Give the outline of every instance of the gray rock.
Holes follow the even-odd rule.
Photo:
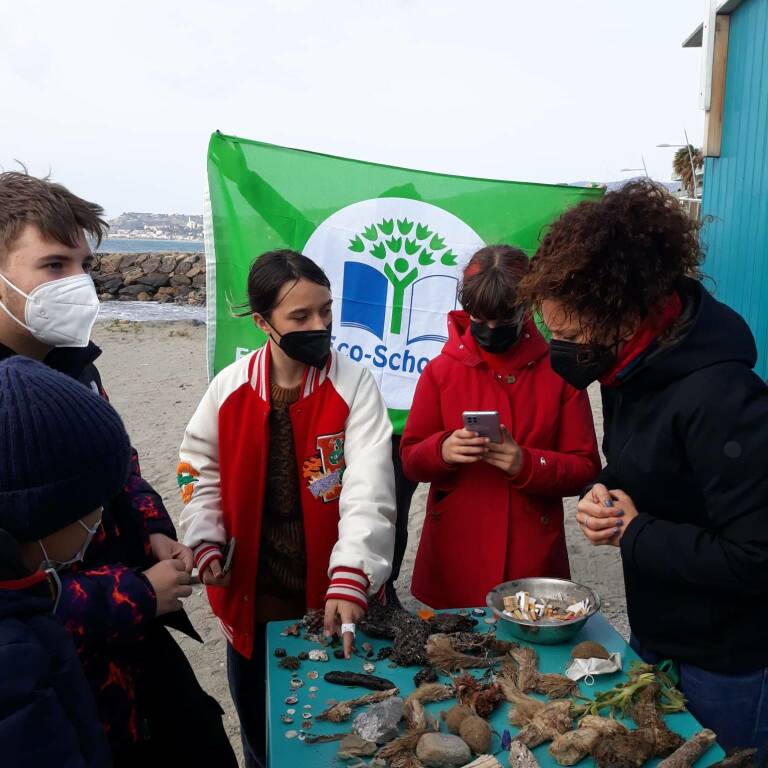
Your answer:
[[[419,740],[416,753],[419,760],[428,768],[460,768],[471,761],[471,751],[467,744],[459,737],[451,734],[427,733]]]
[[[380,744],[388,742],[398,736],[398,725],[403,716],[403,698],[394,697],[371,707],[356,717],[352,726],[352,732],[364,740]]]
[[[120,297],[133,298],[139,294],[146,291],[146,286],[139,284],[134,284],[125,286],[118,291]]]
[[[365,740],[354,734],[349,734],[341,740],[337,756],[343,760],[348,760],[355,758],[372,756],[378,749],[376,743]]]
[[[192,281],[184,275],[177,274],[170,278],[170,284],[174,286],[179,287],[190,286]]]
[[[179,275],[183,275],[187,273],[194,265],[194,257],[186,256],[177,263],[175,270],[175,274]]]
[[[187,277],[194,278],[201,274],[205,273],[205,266],[200,264],[196,264],[189,269],[186,273]]]
[[[115,293],[123,286],[123,280],[121,276],[117,274],[109,274],[105,275],[94,275],[94,282],[96,286],[100,291],[110,293],[110,294]]]
[[[142,284],[156,288],[167,286],[171,279],[169,275],[161,272],[155,272],[145,275],[138,281]]]
[[[116,273],[121,266],[123,255],[118,253],[114,254],[106,254],[99,259],[98,270],[102,275]]]
[[[131,285],[144,277],[144,273],[140,266],[133,266],[122,272],[122,276],[123,282],[126,286]]]
[[[157,271],[161,263],[161,257],[156,255],[152,255],[144,261],[141,265],[143,270],[145,274],[149,274],[153,273]]]
[[[173,272],[177,264],[177,260],[175,256],[171,255],[167,255],[162,258],[157,271],[168,274]]]
[[[206,277],[205,272],[194,277],[192,281],[192,284],[197,287],[201,287],[206,285]]]
[[[123,254],[120,263],[120,270],[124,270],[135,265],[139,254]]]
[[[135,264],[137,265],[141,265],[148,260],[151,256],[151,254],[147,253],[143,253],[145,254],[141,254],[137,255],[136,261]]]

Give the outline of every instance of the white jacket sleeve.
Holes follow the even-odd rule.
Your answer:
[[[220,379],[216,376],[209,386],[186,429],[180,450],[180,462],[178,470],[179,483],[185,506],[179,519],[184,543],[193,549],[197,566],[201,573],[213,558],[220,557],[220,549],[226,542],[227,537],[222,520],[219,463],[218,428],[218,413],[219,409],[218,386]]]
[[[329,567],[331,582],[327,597],[350,599],[343,584],[355,579],[355,573],[364,574],[368,584],[361,584],[370,595],[376,593],[391,575],[394,550],[396,508],[394,472],[392,461],[391,425],[383,399],[370,373],[364,368],[350,403],[350,412],[347,420],[344,450],[346,468],[343,475],[339,507],[338,540],[332,552]]]

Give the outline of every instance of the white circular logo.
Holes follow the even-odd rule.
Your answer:
[[[368,366],[374,375],[389,409],[409,410],[418,377],[428,362],[439,353],[447,338],[446,314],[457,307],[457,292],[461,271],[473,253],[484,245],[480,237],[461,219],[434,205],[404,198],[376,198],[355,203],[332,214],[314,231],[303,250],[304,254],[322,266],[330,279],[334,296],[334,345],[337,350]]]

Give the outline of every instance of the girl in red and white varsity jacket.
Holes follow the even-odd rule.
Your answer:
[[[394,479],[391,456],[391,428],[385,405],[368,370],[330,349],[331,296],[328,278],[312,260],[292,251],[273,251],[260,256],[251,268],[248,284],[250,314],[269,339],[264,347],[232,364],[214,378],[186,430],[180,453],[179,483],[186,506],[181,519],[186,544],[192,547],[202,580],[208,587],[209,601],[227,637],[230,687],[240,718],[247,765],[257,765],[265,760],[264,624],[269,621],[295,618],[325,604],[325,630],[342,633],[347,657],[351,651],[353,626],[366,612],[368,595],[378,592],[390,574],[394,543]],[[230,572],[222,573],[222,547],[233,538],[237,544]]]

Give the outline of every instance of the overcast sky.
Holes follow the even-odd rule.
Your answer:
[[[77,193],[104,205],[110,217],[125,211],[201,213],[208,135],[215,130],[274,143],[415,168],[490,177],[545,182],[618,179],[629,175],[619,169],[640,167],[643,154],[652,177],[668,181],[673,150],[655,148],[656,143],[682,143],[684,127],[695,144],[702,140],[703,114],[698,107],[700,50],[681,49],[681,41],[703,20],[704,0],[373,0],[219,0],[215,2],[155,0],[84,0],[28,2],[0,0],[0,166],[10,169],[18,158],[39,176],[48,173]]]

